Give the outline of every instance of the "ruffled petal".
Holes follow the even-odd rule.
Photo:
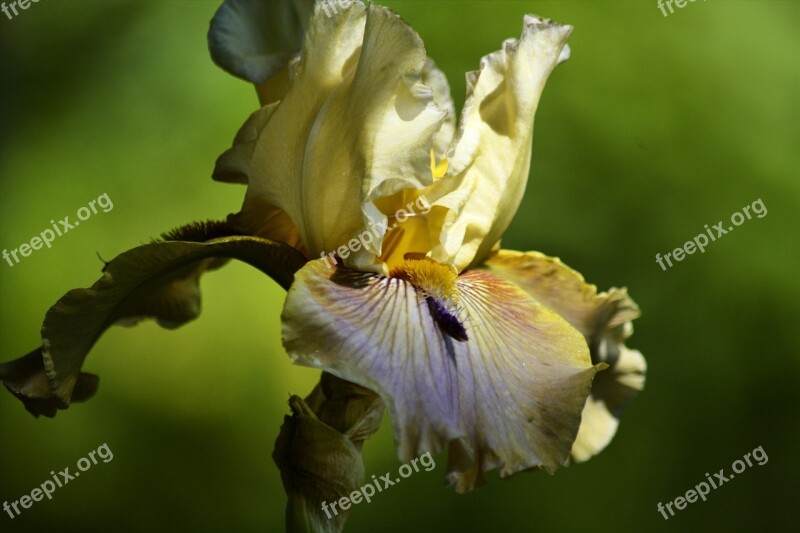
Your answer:
[[[563,317],[584,335],[590,348],[593,363],[607,363],[610,367],[595,378],[590,397],[585,406],[581,426],[572,451],[572,459],[578,462],[583,461],[600,452],[614,437],[624,406],[644,388],[646,364],[642,354],[625,346],[624,342],[633,332],[631,321],[639,316],[639,309],[624,289],[614,289],[598,294],[596,286],[586,283],[580,274],[562,263],[558,258],[551,258],[537,252],[524,253],[502,250],[485,262],[486,269],[519,286],[539,302]]]
[[[32,414],[53,417],[58,409],[66,409],[72,401],[81,401],[89,398],[97,388],[97,377],[80,371],[91,348],[107,328],[114,324],[130,326],[144,319],[155,319],[162,327],[174,329],[199,316],[201,304],[199,280],[205,272],[219,268],[231,257],[250,263],[287,289],[294,274],[305,262],[303,256],[289,246],[255,237],[234,235],[230,226],[219,221],[185,226],[164,235],[164,240],[143,245],[123,253],[106,264],[101,278],[89,288],[71,290],[47,311],[42,327],[42,346],[22,358],[0,365],[0,378],[9,390],[22,401]]]
[[[297,273],[283,312],[283,343],[297,364],[318,368],[378,392],[388,407],[400,459],[406,462],[425,452],[436,452],[449,445],[448,480],[461,493],[482,484],[484,472],[498,467],[502,477],[537,466],[552,471],[567,461],[596,368],[591,363],[586,343],[579,332],[517,287],[487,272],[467,271],[455,281],[459,305],[469,340],[460,342],[443,332],[422,295],[406,280],[344,269],[330,269],[320,260],[310,262]]]
[[[41,348],[37,349],[20,358],[0,364],[0,380],[11,393],[21,401],[29,412],[36,417],[43,415],[52,419],[57,413],[58,409],[63,409],[67,406],[56,394],[53,390],[45,368],[45,364]],[[86,401],[96,393],[99,383],[99,378],[93,374],[78,372],[75,376],[75,382],[70,395],[70,403]]]
[[[520,40],[506,40],[501,50],[486,56],[481,60],[480,69],[467,75],[467,98],[454,144],[450,151],[450,167],[447,176],[436,183],[426,195],[433,206],[446,212],[439,229],[439,237],[431,255],[434,260],[455,265],[459,271],[481,262],[506,230],[519,205],[525,190],[530,167],[534,116],[546,81],[557,64],[568,57],[569,51],[566,42],[573,28],[526,14]]]
[[[428,58],[423,69],[421,82],[426,86],[430,87],[433,92],[433,100],[437,107],[446,115],[440,129],[436,134],[433,140],[433,148],[437,161],[446,156],[455,135],[456,119],[456,113],[454,104],[452,100],[449,84],[445,75],[436,66],[433,60]]]
[[[311,256],[332,252],[372,224],[386,218],[372,201],[405,189],[422,188],[431,183],[429,153],[434,138],[447,116],[435,106],[436,92],[421,82],[427,57],[420,37],[391,11],[372,4],[368,9],[359,1],[333,16],[327,16],[319,3],[311,19],[298,63],[294,67],[287,93],[273,109],[263,110],[251,118],[231,151],[223,156],[216,178],[248,182],[248,203],[272,206],[284,212],[296,228],[303,245]],[[373,264],[380,248],[380,238],[367,257],[355,262]],[[427,73],[432,80],[437,76],[429,67]]]
[[[646,370],[646,362],[640,351],[628,349],[624,344],[607,341],[616,352],[612,355],[606,352],[597,359],[606,358],[611,361],[609,369],[599,374],[593,384],[592,392],[584,409],[581,425],[571,453],[571,459],[575,462],[583,462],[602,451],[610,442],[615,434],[625,405],[639,394],[644,389]]]

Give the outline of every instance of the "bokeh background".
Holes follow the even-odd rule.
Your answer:
[[[628,409],[612,446],[588,463],[548,474],[521,474],[502,481],[493,473],[487,486],[463,497],[443,487],[443,454],[434,472],[416,474],[353,512],[348,531],[790,531],[797,522],[800,434],[798,423],[799,184],[800,62],[798,58],[800,3],[789,1],[697,1],[666,17],[650,1],[612,1],[386,1],[420,32],[428,51],[449,78],[458,107],[463,102],[465,74],[506,38],[519,35],[523,13],[535,13],[573,24],[572,59],[554,71],[536,117],[532,173],[525,199],[504,242],[506,248],[539,250],[560,257],[602,289],[625,285],[644,311],[628,344],[643,351],[650,365],[646,390]],[[115,204],[12,268],[0,262],[0,361],[18,357],[38,345],[42,314],[69,288],[91,285],[100,275],[101,262],[187,221],[222,217],[239,209],[245,188],[211,182],[211,168],[256,104],[253,88],[215,68],[206,52],[206,31],[218,1],[71,0],[38,2],[11,21],[0,15],[0,248],[13,248],[105,192]],[[98,395],[50,419],[33,419],[10,394],[0,393],[0,501],[15,500],[105,442],[114,453],[113,462],[100,464],[13,520],[0,513],[0,531],[281,531],[285,497],[270,455],[291,393],[305,395],[319,378],[316,371],[292,366],[279,341],[279,316],[285,294],[274,282],[239,262],[203,278],[203,316],[178,331],[165,331],[152,323],[110,330],[93,350],[84,369],[102,376]],[[665,272],[654,260],[760,197],[769,211]],[[666,522],[656,509],[760,445],[769,456],[768,464],[751,468]],[[365,447],[367,473],[379,475],[399,467],[387,421]]]

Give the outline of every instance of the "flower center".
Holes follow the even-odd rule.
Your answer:
[[[458,305],[459,301],[458,289],[456,285],[457,271],[451,266],[436,262],[428,258],[413,258],[414,254],[407,254],[402,264],[392,269],[390,273],[391,277],[402,279],[410,283],[424,296],[432,317],[441,330],[449,336],[459,341],[467,341],[468,337],[462,321],[459,317],[461,310]]]

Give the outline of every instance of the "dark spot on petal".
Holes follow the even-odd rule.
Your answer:
[[[427,305],[434,320],[442,332],[460,342],[464,342],[468,340],[468,335],[462,323],[444,306],[429,295],[426,299]]]

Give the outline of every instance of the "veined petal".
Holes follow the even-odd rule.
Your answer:
[[[551,258],[537,252],[524,253],[502,250],[485,262],[486,269],[519,286],[539,302],[563,317],[584,335],[590,348],[593,363],[608,363],[609,369],[598,375],[594,382],[591,395],[584,410],[582,423],[572,451],[572,460],[581,462],[598,453],[608,444],[615,434],[624,406],[644,388],[646,364],[641,353],[626,347],[623,343],[633,332],[631,321],[639,316],[639,309],[624,289],[614,289],[598,294],[596,286],[586,283],[580,274],[562,263],[558,258]]]
[[[467,96],[455,142],[449,154],[450,168],[446,177],[436,182],[426,195],[433,205],[448,212],[441,222],[439,241],[432,251],[431,257],[436,261],[454,264],[459,271],[483,260],[507,228],[520,203],[525,190],[530,167],[534,115],[546,81],[557,64],[569,56],[566,42],[573,28],[526,14],[521,39],[504,41],[502,49],[483,58],[479,70],[467,75]]]
[[[297,364],[318,368],[378,392],[388,407],[400,459],[406,462],[425,452],[436,452],[449,445],[448,481],[461,493],[482,484],[485,471],[500,467],[502,477],[538,466],[552,471],[568,459],[595,371],[584,338],[562,318],[545,308],[519,288],[491,274],[478,271],[465,272],[454,282],[469,340],[460,343],[441,331],[424,297],[406,280],[344,269],[329,270],[320,259],[310,262],[297,273],[283,312],[283,343]]]
[[[405,189],[422,188],[431,182],[429,156],[434,137],[447,116],[436,107],[436,92],[422,83],[426,54],[420,37],[391,11],[374,5],[367,8],[357,0],[334,16],[327,16],[318,3],[308,28],[299,61],[294,67],[286,95],[274,108],[255,115],[244,128],[259,132],[251,147],[235,147],[224,156],[218,179],[246,176],[248,181],[247,204],[269,205],[282,211],[294,225],[305,248],[311,256],[334,251],[373,223],[385,217],[372,201]],[[377,248],[362,262],[375,263]],[[429,77],[436,74],[428,68]]]

